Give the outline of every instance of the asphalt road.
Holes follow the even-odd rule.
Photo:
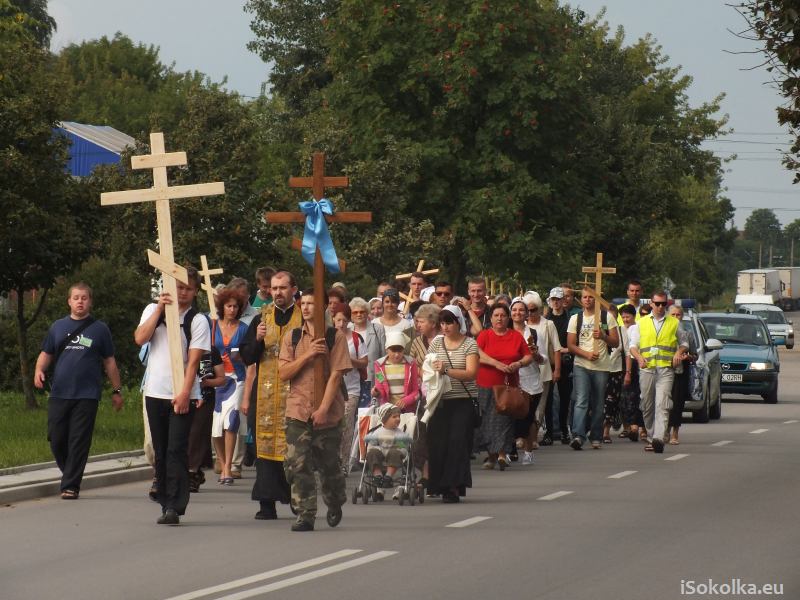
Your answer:
[[[445,506],[435,499],[414,507],[392,504],[346,505],[342,525],[332,530],[319,518],[315,533],[290,533],[291,513],[280,506],[278,522],[253,521],[257,506],[249,500],[252,471],[230,489],[207,483],[193,498],[180,527],[156,526],[159,508],[146,498],[146,487],[139,483],[86,491],[76,503],[50,498],[0,508],[0,600],[74,598],[86,599],[251,598],[383,598],[390,597],[483,599],[679,599],[712,584],[705,597],[747,598],[727,591],[747,590],[746,585],[781,585],[784,598],[800,599],[798,500],[800,496],[800,350],[783,351],[779,404],[766,406],[759,399],[725,397],[722,420],[682,426],[681,444],[658,456],[642,451],[643,445],[620,439],[598,451],[577,452],[560,445],[538,450],[533,467],[512,466],[507,472],[474,470],[474,485],[464,503]]]

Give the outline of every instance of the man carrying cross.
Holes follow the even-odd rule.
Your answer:
[[[606,386],[610,365],[609,349],[617,346],[619,342],[616,320],[604,310],[599,312],[599,318],[596,317],[594,291],[587,286],[582,289],[581,300],[583,311],[571,317],[567,329],[567,342],[569,350],[575,357],[573,372],[573,382],[575,397],[572,421],[572,430],[573,438],[570,444],[573,449],[580,451],[587,437],[587,418],[591,412],[591,426],[588,437],[594,449],[601,449],[604,413],[603,411]],[[565,427],[562,423],[562,434]]]
[[[179,517],[185,513],[189,500],[188,443],[194,411],[202,402],[198,372],[201,356],[211,351],[210,332],[207,320],[191,306],[202,282],[196,269],[189,266],[186,270],[188,283],[177,281],[177,304],[179,316],[183,362],[183,377],[177,386],[173,386],[167,329],[165,325],[165,308],[175,302],[169,292],[162,291],[156,303],[149,304],[144,310],[134,336],[138,346],[150,342],[147,374],[144,391],[149,425],[154,450],[157,498],[162,507],[162,516],[157,520],[158,524],[179,525]]]

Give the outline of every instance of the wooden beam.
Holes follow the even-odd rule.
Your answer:
[[[220,195],[225,193],[224,182],[209,183],[166,187],[161,189],[155,188],[144,190],[129,190],[114,192],[106,192],[101,195],[101,205],[106,206],[141,202],[189,198],[213,195]]]
[[[337,223],[343,222],[354,223],[370,223],[372,220],[372,212],[339,212],[334,215],[326,215],[326,221]],[[305,223],[306,217],[303,213],[297,212],[272,212],[265,215],[267,223]]]
[[[131,156],[131,164],[133,169],[152,169],[160,167],[183,166],[187,164],[187,157],[186,152],[181,151],[156,155]]]
[[[291,177],[289,180],[289,186],[293,188],[312,188],[314,181],[313,177]],[[324,183],[325,187],[349,187],[349,178],[345,176],[328,177],[327,175],[324,179]]]

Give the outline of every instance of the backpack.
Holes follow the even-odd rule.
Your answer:
[[[189,346],[192,338],[191,326],[194,318],[198,313],[197,309],[192,305],[185,314],[183,322],[181,325],[187,342],[187,350]],[[149,354],[149,348],[150,342],[143,345],[139,353],[140,362],[146,367],[148,362]],[[156,328],[162,325],[166,326],[165,313],[162,312],[156,324]],[[205,354],[203,358],[206,358]]]
[[[327,327],[325,334],[325,340],[329,351],[331,351],[334,345],[337,331],[335,327]],[[294,328],[291,332],[291,340],[294,357],[296,354],[296,349],[302,336],[302,328]],[[343,377],[340,381],[340,392],[345,402],[346,402],[349,396]]]

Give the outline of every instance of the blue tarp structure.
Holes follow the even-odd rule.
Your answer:
[[[68,172],[72,175],[82,177],[90,175],[96,166],[102,164],[118,164],[120,160],[120,155],[127,147],[135,147],[135,139],[109,126],[99,126],[83,124],[72,122],[62,122],[56,130],[67,137],[71,142],[67,167]]]

